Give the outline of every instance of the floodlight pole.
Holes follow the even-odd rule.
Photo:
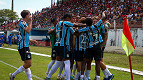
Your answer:
[[[13,8],[14,4],[13,1],[15,0],[12,0],[12,14],[13,12],[12,18],[12,22],[13,24],[13,19],[14,15],[13,11],[14,9]]]
[[[52,7],[53,0],[51,0],[51,9]]]
[[[13,0],[12,1],[12,12],[13,10]]]
[[[57,7],[58,5],[59,0],[57,0]]]

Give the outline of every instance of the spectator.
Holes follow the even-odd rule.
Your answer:
[[[8,40],[10,47],[12,44],[12,37],[13,37],[10,32],[10,35],[8,36]]]
[[[17,39],[17,46],[19,42],[19,37],[20,39],[19,34],[16,35]]]
[[[118,0],[120,1],[114,0],[69,0],[62,3],[58,2],[58,6],[55,6],[55,5],[50,8],[44,8],[40,11],[36,11],[36,12],[32,14],[33,22],[33,28],[40,28],[51,27],[49,26],[51,18],[57,17],[58,16],[60,20],[61,18],[64,14],[64,13],[69,12],[67,13],[72,13],[77,16],[78,15],[82,17],[83,16],[87,16],[91,17],[94,16],[98,16],[100,19],[101,14],[100,13],[105,10],[107,10],[107,18],[112,25],[113,23],[114,18],[115,20],[115,15],[118,23],[122,24],[123,20],[122,16],[126,14],[129,19],[129,23],[134,22],[133,17],[134,14],[136,18],[135,23],[136,21],[138,22],[142,20],[143,10],[143,4],[142,6],[143,1],[141,0]],[[13,23],[10,21],[1,26],[2,31],[3,30],[10,30],[15,29],[16,24],[19,21],[16,21],[16,23]]]
[[[2,38],[0,36],[0,47],[2,47]]]

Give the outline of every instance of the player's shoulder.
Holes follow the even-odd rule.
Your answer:
[[[26,25],[26,22],[22,20],[21,20],[19,24],[22,25]]]

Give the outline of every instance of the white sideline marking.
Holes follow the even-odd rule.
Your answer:
[[[42,54],[33,52],[31,52],[31,54],[36,55],[48,57],[51,57],[51,55]],[[1,48],[10,50],[17,51],[19,50],[16,49],[6,48],[0,47]]]
[[[130,69],[118,67],[114,66],[107,65],[106,64],[107,68],[118,70],[121,71],[130,72]],[[135,74],[143,76],[143,72],[141,71],[136,70],[132,69],[132,72]],[[36,55],[42,56],[51,57],[51,55],[42,54],[33,52],[31,52],[31,54]],[[9,48],[5,48],[1,47],[0,48],[11,50],[17,51],[19,50]],[[95,65],[95,63],[90,64],[93,65]]]
[[[106,65],[107,68],[113,69],[121,71],[130,72],[130,69],[118,67],[114,66]],[[132,71],[133,73],[138,75],[143,76],[143,72],[141,71],[136,70],[132,69]],[[93,63],[90,65],[95,65],[95,63]]]
[[[18,68],[14,66],[7,63],[0,60],[0,62],[5,64],[13,68],[18,69]],[[33,77],[34,77],[40,80],[44,80],[43,79],[35,75],[31,74],[32,76]]]

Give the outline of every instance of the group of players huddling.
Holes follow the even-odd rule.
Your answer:
[[[106,46],[106,42],[108,37],[108,29],[111,25],[107,20],[105,14],[106,10],[102,13],[102,17],[98,22],[98,18],[96,17],[86,17],[74,16],[73,14],[67,13],[65,14],[60,22],[58,18],[54,18],[51,20],[51,24],[53,24],[52,29],[48,32],[50,35],[52,47],[51,61],[48,66],[46,74],[47,74],[47,78],[46,76],[45,80],[51,80],[51,77],[57,70],[59,67],[59,73],[57,79],[66,80],[75,79],[73,80],[90,80],[91,64],[91,63],[94,57],[94,59],[96,64],[95,67],[95,80],[99,80],[100,78],[100,68],[101,68],[105,76],[103,80],[112,80],[114,77],[114,75],[110,73],[110,72],[106,67],[106,66],[103,61],[103,52]],[[77,69],[77,73],[74,79],[73,76],[74,74],[75,76],[75,68],[74,71],[73,68],[74,60],[76,61],[75,65]],[[63,77],[60,77],[63,69],[64,67],[64,72],[62,76]],[[72,69],[73,71],[73,74],[72,73]],[[56,64],[55,62],[56,59]]]
[[[59,67],[59,73],[57,79],[60,80],[90,80],[91,64],[91,63],[94,57],[94,59],[96,64],[95,67],[95,80],[99,80],[100,78],[100,67],[105,76],[103,80],[112,80],[114,77],[114,75],[110,73],[103,61],[103,52],[106,46],[106,42],[108,37],[108,29],[111,25],[110,24],[107,20],[105,13],[107,11],[103,11],[101,19],[100,19],[96,17],[89,18],[91,17],[85,17],[75,16],[69,13],[65,13],[60,22],[58,18],[55,18],[51,19],[51,24],[53,25],[49,31],[52,47],[51,61],[48,66],[46,74],[47,74],[45,80],[52,80],[51,76],[56,72]],[[24,10],[20,13],[23,19],[19,22],[18,27],[19,25],[19,35],[20,37],[18,45],[18,50],[21,57],[22,61],[24,61],[24,65],[20,66],[14,73],[10,73],[9,76],[10,80],[14,80],[16,75],[24,71],[25,71],[26,74],[28,78],[28,80],[32,80],[30,66],[32,65],[31,52],[30,54],[29,43],[30,41],[36,44],[37,44],[37,41],[29,39],[29,34],[31,30],[32,26],[32,18],[29,11],[28,10]],[[64,72],[60,78],[62,71],[64,67]],[[77,67],[77,74],[75,75],[75,71]],[[76,67],[73,67],[74,61],[75,60],[76,62],[74,66]],[[72,75],[76,77],[74,79]],[[73,74],[72,74],[72,70],[73,70]]]

